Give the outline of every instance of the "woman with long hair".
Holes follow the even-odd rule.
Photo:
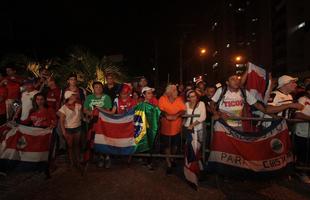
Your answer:
[[[55,128],[56,126],[57,120],[55,111],[51,108],[48,107],[47,102],[45,97],[42,93],[38,93],[34,95],[32,103],[32,108],[29,113],[28,118],[22,121],[21,120],[21,124],[37,127],[46,128]]]

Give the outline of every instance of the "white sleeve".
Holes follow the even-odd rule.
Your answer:
[[[248,104],[251,105],[255,104],[257,101],[257,99],[250,93],[246,90],[246,96],[247,100],[246,98]]]
[[[201,122],[205,121],[206,117],[206,108],[204,102],[200,101],[199,105],[200,117],[196,120],[200,122]]]
[[[65,105],[64,105],[57,111],[65,115],[66,111],[65,110]]]
[[[222,92],[222,88],[218,88],[216,92],[211,99],[213,102],[218,102],[219,99]]]
[[[298,99],[298,103],[302,104],[304,106],[303,110],[296,110],[296,112],[304,113],[305,111],[306,105],[305,107],[306,98],[305,97],[301,97]]]
[[[301,103],[299,104],[305,105],[306,98],[305,97],[301,97],[298,99],[298,103]]]

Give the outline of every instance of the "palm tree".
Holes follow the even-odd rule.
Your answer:
[[[121,69],[121,63],[116,63],[112,61],[112,60],[105,56],[101,59],[91,54],[89,51],[82,48],[77,47],[70,53],[68,61],[67,60],[66,64],[67,71],[76,72],[78,76],[78,80],[83,83],[85,83],[82,85],[88,89],[86,90],[93,91],[91,86],[94,80],[102,82],[104,85],[105,81],[105,75],[108,73],[113,73],[115,76],[117,82],[121,82],[126,81],[127,77]]]
[[[89,91],[93,91],[91,86],[94,80],[101,81],[104,85],[105,81],[105,77],[107,73],[113,73],[117,82],[125,82],[128,78],[123,67],[121,62],[116,62],[112,60],[107,56],[100,58],[92,54],[86,49],[79,47],[75,47],[71,49],[68,57],[64,58],[55,57],[44,61],[34,61],[25,56],[21,54],[17,55],[8,55],[2,58],[0,63],[0,67],[4,67],[10,65],[22,68],[21,72],[25,70],[31,74],[22,74],[25,76],[32,76],[39,77],[39,69],[43,67],[49,70],[57,81],[59,85],[66,85],[66,78],[73,72],[77,74],[78,80],[81,84],[81,86],[85,87]]]

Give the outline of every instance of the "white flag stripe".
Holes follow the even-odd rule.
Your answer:
[[[123,117],[119,119],[110,118],[101,113],[100,112],[99,118],[105,122],[117,124],[127,123],[129,122],[133,122],[134,117],[133,115],[129,115],[125,117]]]
[[[29,152],[19,151],[15,149],[7,148],[9,149],[5,149],[5,151],[1,153],[1,155],[0,159],[6,159],[19,161],[34,162],[39,162],[48,161],[48,157],[49,153],[48,151],[40,152]]]
[[[118,147],[127,147],[134,146],[135,144],[135,139],[133,137],[127,138],[114,138],[108,137],[102,134],[96,134],[95,137],[94,143],[96,144],[100,144],[113,146]]]
[[[226,165],[230,165],[236,167],[247,169],[258,172],[263,172],[272,171],[276,170],[281,169],[286,166],[288,162],[293,162],[293,155],[291,154],[279,156],[268,160],[264,160],[258,161],[254,160],[248,161],[250,160],[244,160],[240,155],[230,154],[225,152],[215,151],[211,151],[208,162],[215,162],[222,163]],[[231,158],[229,159],[223,159],[223,153],[225,154],[225,158]],[[239,162],[234,162],[237,160]]]
[[[248,65],[248,73],[253,72],[251,71],[255,71],[257,74],[258,75],[264,79],[266,79],[265,74],[266,76],[266,71],[262,68],[257,66],[254,64],[249,62]]]

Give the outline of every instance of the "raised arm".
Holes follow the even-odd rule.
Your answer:
[[[245,84],[247,80],[248,70],[248,63],[246,66],[246,69],[241,78],[241,87],[245,87]]]

